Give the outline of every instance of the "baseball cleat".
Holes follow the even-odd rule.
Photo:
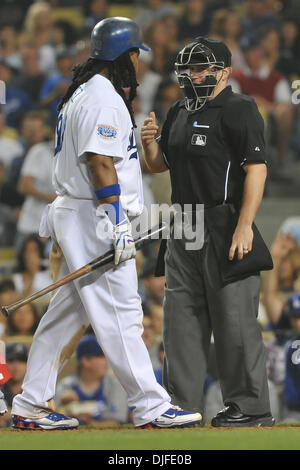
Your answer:
[[[2,391],[0,389],[0,416],[4,415],[8,410],[7,409],[7,405],[4,399],[4,395]]]
[[[214,427],[270,427],[274,425],[275,421],[271,413],[267,413],[262,415],[249,415],[242,413],[238,406],[232,403],[216,414],[215,418],[212,418],[211,425]]]
[[[202,419],[201,413],[186,411],[177,406],[173,406],[153,421],[144,425],[136,427],[140,429],[169,428],[178,428],[193,427],[200,426]]]
[[[27,430],[67,430],[76,429],[79,425],[79,421],[75,418],[71,418],[55,412],[51,412],[50,414],[46,414],[42,417],[28,418],[16,415],[12,415],[12,426],[14,429]]]

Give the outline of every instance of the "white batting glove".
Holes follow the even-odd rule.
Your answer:
[[[113,245],[115,250],[115,254],[114,261],[115,265],[118,265],[119,263],[135,257],[136,253],[135,244],[131,232],[131,224],[127,221],[126,221],[114,227],[113,238]]]
[[[0,389],[0,416],[5,414],[8,410],[7,409],[7,405],[4,399],[4,395],[2,391]]]

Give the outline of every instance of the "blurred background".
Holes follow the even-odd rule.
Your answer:
[[[72,67],[88,58],[91,31],[97,22],[109,16],[124,16],[134,19],[143,30],[144,41],[151,49],[150,53],[141,50],[137,94],[134,104],[137,142],[140,149],[139,129],[150,111],[155,111],[159,125],[163,124],[169,107],[182,96],[174,74],[174,59],[181,48],[198,35],[223,40],[232,52],[232,72],[230,83],[234,91],[253,96],[264,119],[269,169],[265,193],[256,222],[273,255],[274,269],[262,275],[263,286],[258,317],[268,354],[268,372],[273,414],[279,420],[300,421],[300,360],[295,343],[300,334],[300,104],[300,0],[184,0],[178,1],[156,0],[54,0],[44,1],[22,0],[0,0],[0,80],[5,83],[6,103],[0,104],[0,305],[7,305],[44,287],[53,282],[48,261],[50,242],[38,236],[39,221],[44,207],[55,199],[51,178],[51,168],[58,103],[72,80]],[[115,381],[102,353],[92,343],[93,330],[89,330],[85,345],[72,359],[60,376],[57,407],[72,405],[68,412],[80,417],[84,423],[110,423],[130,422],[130,412]],[[164,277],[154,278],[155,261],[158,244],[136,255],[140,294],[144,311],[144,340],[149,351],[157,378],[160,383],[163,358],[162,336]],[[50,300],[49,296],[18,310],[7,320],[0,316],[0,337],[9,347],[7,359],[14,376],[5,386],[8,402],[20,389],[26,368],[27,355],[35,329]],[[170,185],[168,173],[149,175],[141,158],[144,181],[145,203],[170,203]],[[212,337],[212,357],[206,385],[206,419],[223,407],[214,359]],[[86,394],[79,392],[78,380],[92,385]],[[0,419],[0,426],[8,426],[10,418],[9,414]]]

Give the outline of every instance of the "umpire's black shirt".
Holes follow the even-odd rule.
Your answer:
[[[183,100],[174,103],[168,113],[159,141],[166,163],[170,170],[173,204],[193,204],[202,203],[209,206],[227,202],[239,203],[242,199],[245,174],[243,165],[249,163],[266,163],[264,135],[264,122],[253,99],[245,95],[233,93],[231,87],[229,85],[212,100],[206,102],[202,109],[192,112],[187,111]]]

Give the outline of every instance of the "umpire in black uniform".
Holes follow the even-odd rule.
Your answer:
[[[225,408],[213,418],[212,425],[217,427],[236,426],[272,426],[274,422],[270,409],[264,347],[257,318],[260,288],[260,271],[265,267],[260,265],[260,246],[256,249],[256,230],[254,219],[262,199],[267,171],[265,158],[264,125],[254,100],[247,96],[233,93],[227,83],[231,70],[231,53],[223,42],[200,37],[180,51],[175,62],[175,72],[186,99],[177,102],[170,108],[159,138],[154,112],[145,122],[141,132],[145,162],[152,173],[170,171],[173,204],[184,208],[188,204],[196,211],[199,204],[204,204],[205,223],[204,242],[202,249],[188,250],[185,239],[169,238],[164,256],[166,280],[164,308],[164,336],[165,358],[163,377],[165,387],[172,398],[172,402],[186,409],[193,409],[203,412],[203,391],[207,368],[210,342],[213,333],[218,371]],[[194,225],[193,211],[188,214],[188,224]]]

